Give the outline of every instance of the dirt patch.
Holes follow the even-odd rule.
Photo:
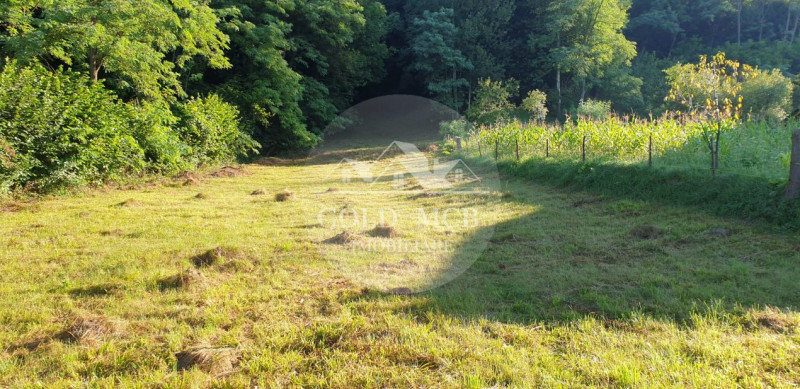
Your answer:
[[[231,348],[217,348],[206,345],[198,345],[186,350],[175,354],[177,361],[177,368],[180,372],[196,368],[207,373],[218,377],[234,373],[239,364],[241,356],[238,350]]]
[[[573,207],[578,208],[580,208],[589,205],[593,205],[602,203],[605,201],[602,199],[595,198],[591,199],[586,199],[577,201],[573,203]]]
[[[339,189],[337,188],[332,188],[334,187],[330,188],[325,192],[328,193],[334,193],[339,192]]]
[[[191,260],[195,267],[199,268],[213,266],[221,263],[228,259],[234,259],[240,256],[239,250],[231,248],[217,247],[195,256],[191,258]]]
[[[295,198],[295,193],[288,190],[283,190],[285,191],[280,192],[275,195],[275,201],[280,202],[284,202],[288,201],[296,199]]]
[[[193,199],[201,200],[205,200],[210,199],[210,196],[204,193],[199,193],[193,197],[195,198]]]
[[[230,166],[226,166],[211,174],[212,177],[219,178],[232,178],[245,176],[250,174],[242,167]]]
[[[661,228],[651,225],[642,225],[634,227],[630,232],[630,235],[639,239],[648,240],[657,239],[663,236],[664,232]]]
[[[505,199],[509,199],[514,197],[513,193],[509,191],[505,191],[501,194],[501,198]]]
[[[195,269],[189,269],[169,277],[167,277],[158,281],[158,285],[161,290],[184,288],[194,284],[199,283],[205,280],[205,277]]]
[[[267,194],[267,192],[265,189],[261,188],[261,189],[254,190],[251,194],[253,196],[262,196]]]
[[[778,333],[794,333],[798,326],[798,324],[791,316],[784,313],[777,309],[767,309],[766,311],[758,314],[756,320],[758,326],[771,330]]]
[[[16,213],[22,211],[26,209],[25,205],[22,203],[11,201],[13,202],[9,202],[0,204],[0,213]]]
[[[396,227],[386,224],[379,224],[367,234],[371,235],[370,236],[378,238],[396,238],[402,235],[399,232]]]
[[[359,239],[358,235],[351,233],[347,231],[343,231],[343,232],[322,242],[326,244],[331,244],[344,245],[352,243],[358,241]]]

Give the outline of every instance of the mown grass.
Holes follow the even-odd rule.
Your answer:
[[[399,284],[362,285],[363,278],[342,271],[389,261],[367,276],[417,274],[391,265],[403,257],[353,253],[347,246],[321,243],[343,231],[317,224],[314,215],[320,207],[361,208],[390,206],[399,209],[462,206],[466,200],[451,196],[424,196],[402,193],[379,200],[348,193],[328,174],[332,165],[322,159],[299,163],[271,160],[230,173],[139,189],[98,191],[73,197],[1,204],[0,218],[0,385],[19,387],[246,387],[449,387],[626,386],[787,387],[800,384],[800,283],[796,265],[800,259],[800,237],[760,222],[718,217],[693,207],[634,198],[574,192],[496,175],[494,193],[468,201],[481,212],[480,227],[461,230],[416,231],[412,222],[400,221],[393,226],[404,236],[451,237],[457,244],[448,261],[482,248],[474,264],[449,283],[419,294],[388,293]],[[368,234],[377,225],[371,222],[349,230],[360,239],[387,239]],[[285,190],[293,194],[283,201],[275,201]],[[437,269],[430,276],[447,276]]]

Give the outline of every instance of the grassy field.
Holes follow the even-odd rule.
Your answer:
[[[77,196],[0,202],[0,386],[21,387],[473,387],[732,387],[792,387],[800,384],[800,236],[764,224],[714,217],[695,208],[567,191],[500,176],[485,177],[493,192],[466,199],[457,195],[430,196],[411,189],[376,200],[347,190],[330,172],[342,153],[316,160],[291,162],[277,159],[128,190],[91,191]],[[319,211],[385,207],[404,210],[468,207],[479,215],[477,225],[421,230],[407,220],[393,223],[394,232],[401,237],[452,240],[455,249],[430,255],[367,254],[349,249],[351,242],[381,242],[392,237],[372,233],[377,219],[350,227],[327,225]],[[370,157],[381,150],[367,148],[348,152]],[[346,230],[348,239],[335,240]]]

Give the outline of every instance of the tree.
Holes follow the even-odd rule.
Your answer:
[[[360,87],[377,80],[383,75],[383,62],[389,52],[384,42],[386,12],[382,5],[375,0],[334,2],[319,0],[306,1],[292,0],[266,1],[256,0],[217,0],[215,5],[225,21],[224,28],[231,36],[231,59],[234,69],[212,74],[206,77],[208,85],[202,85],[197,88],[222,89],[226,97],[237,103],[244,116],[245,122],[256,130],[256,136],[268,152],[313,146],[322,138],[324,130],[339,112],[348,108]]]
[[[671,88],[667,100],[677,103],[689,113],[702,119],[703,136],[711,155],[711,166],[712,174],[716,174],[719,167],[719,154],[721,133],[725,130],[732,129],[739,116],[742,106],[742,81],[751,75],[753,71],[752,67],[727,59],[724,53],[719,53],[710,60],[705,56],[700,56],[700,62],[696,64],[678,64],[665,71]]]
[[[532,46],[537,47],[549,47],[549,61],[556,74],[556,89],[558,96],[558,114],[561,115],[562,99],[562,76],[568,73],[580,89],[579,100],[583,101],[592,82],[598,84],[610,67],[629,67],[631,59],[636,55],[635,44],[627,40],[621,32],[627,22],[627,4],[619,0],[568,0],[549,3],[546,9],[546,27],[547,35],[532,37]]]
[[[474,102],[470,110],[467,115],[470,119],[481,124],[491,124],[501,120],[507,120],[510,116],[511,112],[515,107],[511,100],[518,95],[519,85],[514,79],[507,82],[497,81],[493,81],[489,79],[479,81]]]
[[[424,11],[422,18],[414,19],[412,37],[410,44],[414,57],[412,68],[422,75],[429,93],[439,101],[457,111],[463,106],[464,98],[460,91],[465,88],[469,87],[469,83],[463,76],[464,72],[471,70],[473,66],[460,50],[455,48],[455,38],[458,31],[453,23],[453,9],[443,8],[435,12]]]
[[[193,58],[201,57],[213,68],[227,68],[231,65],[223,53],[228,47],[228,37],[216,27],[217,17],[208,5],[208,0],[190,1],[146,0],[23,0],[0,5],[0,18],[3,22],[4,49],[25,64],[36,59],[52,67],[62,63],[75,69],[88,72],[95,83],[102,78],[124,95],[154,99],[172,99],[185,95],[179,79],[180,72]]]
[[[523,101],[521,107],[532,116],[531,118],[541,122],[545,120],[548,112],[546,105],[546,94],[543,92],[538,90],[534,90],[529,92],[527,97]]]

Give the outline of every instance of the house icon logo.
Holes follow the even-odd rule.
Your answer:
[[[381,192],[401,190],[426,192],[435,191],[445,193],[486,193],[488,189],[475,186],[481,183],[480,177],[461,159],[446,161],[442,161],[438,158],[432,158],[424,153],[414,144],[394,140],[374,161],[362,161],[346,158],[342,159],[326,177],[326,181],[336,177],[341,179],[341,183],[351,188],[357,188],[350,192]]]

